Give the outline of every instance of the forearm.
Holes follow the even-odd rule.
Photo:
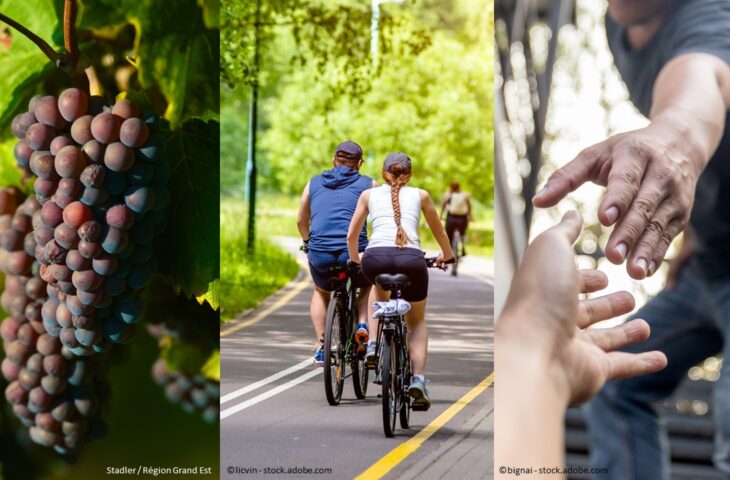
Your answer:
[[[358,262],[360,261],[359,257],[359,253],[358,236],[348,233],[347,242],[348,251],[349,257],[352,261]]]
[[[310,227],[309,219],[297,218],[297,227],[301,237],[305,241],[309,241]]]
[[[495,369],[499,372],[495,392],[495,470],[496,478],[514,478],[514,475],[500,473],[500,467],[511,467],[532,468],[536,473],[540,467],[558,467],[564,465],[564,417],[568,401],[566,392],[561,392],[559,388],[560,382],[553,382],[548,360],[538,350],[527,348],[525,342],[514,340],[505,335],[498,334],[495,339],[496,353]],[[544,476],[544,478],[565,478],[561,475]]]
[[[698,171],[702,170],[718,146],[724,132],[725,120],[730,102],[730,67],[717,58],[704,54],[688,54],[674,59],[663,68],[654,85],[654,92],[650,116],[651,122],[649,129],[662,133],[667,132],[675,138],[675,145],[682,146]]]

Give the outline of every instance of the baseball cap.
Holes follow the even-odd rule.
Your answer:
[[[384,162],[383,167],[383,171],[389,171],[390,167],[397,164],[402,166],[408,174],[411,170],[411,160],[405,153],[399,152],[393,152],[388,154]]]
[[[343,153],[347,157],[358,159],[362,158],[362,149],[358,144],[351,140],[347,140],[338,144],[335,150],[335,156],[339,153]]]

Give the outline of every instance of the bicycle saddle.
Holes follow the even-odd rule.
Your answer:
[[[397,288],[401,288],[406,286],[410,284],[408,276],[404,274],[378,274],[375,279],[376,284],[384,290],[388,291]]]

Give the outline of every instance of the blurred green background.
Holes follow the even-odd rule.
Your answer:
[[[231,319],[290,281],[299,269],[293,259],[271,241],[276,236],[298,236],[295,223],[299,194],[311,177],[330,167],[335,144],[351,138],[362,146],[367,156],[362,172],[380,181],[380,168],[388,151],[405,151],[414,161],[413,185],[428,190],[439,204],[450,182],[457,181],[474,197],[474,220],[469,230],[470,255],[492,256],[493,241],[493,117],[493,52],[489,46],[493,33],[493,7],[491,1],[481,0],[383,2],[380,8],[377,63],[371,53],[371,2],[350,0],[294,2],[260,0],[257,19],[256,2],[228,1],[222,2],[221,71],[221,319]],[[248,205],[246,168],[248,120],[251,86],[258,82],[257,175],[258,192],[255,256],[246,251]],[[437,246],[426,229],[420,233],[425,249]],[[256,63],[255,46],[258,41],[259,59]]]

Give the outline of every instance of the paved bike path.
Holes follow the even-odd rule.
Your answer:
[[[446,411],[453,412],[455,403],[492,373],[493,345],[493,292],[485,266],[489,262],[466,257],[462,276],[455,278],[444,272],[431,270],[427,319],[430,337],[427,375],[433,404],[429,412],[412,412],[410,430],[397,429],[396,438],[388,439],[383,436],[379,386],[370,383],[366,400],[356,400],[348,377],[341,405],[333,408],[326,403],[321,370],[310,367],[313,334],[308,312],[311,289],[308,277],[302,276],[257,309],[222,328],[222,387],[221,452],[222,478],[309,478],[316,476],[335,479],[354,478],[374,465],[383,467],[382,458],[401,444],[401,449],[387,457],[397,465],[383,478],[491,478],[492,466],[493,398],[491,386],[480,392],[460,410],[439,428],[412,453],[414,442],[424,435],[416,435]],[[331,470],[317,474],[267,474],[265,468],[293,467]]]

